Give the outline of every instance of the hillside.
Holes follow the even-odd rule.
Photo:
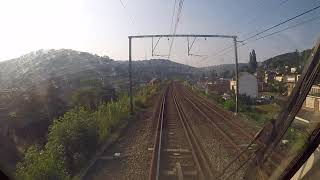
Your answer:
[[[264,61],[263,60],[263,65],[268,68],[281,68],[285,66],[296,67],[303,66],[305,63],[311,52],[311,49],[308,49],[301,52],[295,51],[297,52],[291,52],[275,56]]]
[[[235,70],[235,64],[222,64],[213,66],[205,67],[200,68],[202,72],[206,73],[210,73],[210,71],[214,70],[218,75],[223,76],[231,76],[232,74]],[[248,66],[248,64],[246,63],[239,63],[238,66],[239,64],[239,69],[241,69]]]
[[[107,57],[103,57],[84,52],[80,52],[67,49],[61,49],[59,50],[39,50],[14,59],[8,60],[0,63],[0,144],[7,144],[6,149],[11,151],[1,152],[0,157],[2,160],[0,163],[0,169],[8,169],[12,172],[15,166],[15,162],[21,158],[21,154],[28,145],[36,143],[43,144],[45,140],[48,127],[52,122],[54,118],[61,116],[72,104],[70,102],[73,94],[80,89],[98,85],[112,93],[114,91],[127,90],[128,78],[128,61],[116,61]],[[134,85],[147,82],[153,78],[158,77],[163,79],[192,77],[200,71],[190,66],[185,65],[162,59],[154,59],[152,60],[133,61],[133,75]]]

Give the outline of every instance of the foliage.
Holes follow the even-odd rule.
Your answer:
[[[215,70],[213,68],[210,72],[210,79],[213,81],[217,79],[217,74]]]
[[[271,84],[272,90],[271,88],[272,92],[277,92],[281,93],[281,94],[286,92],[287,90],[287,88],[285,84],[286,83],[275,81]]]
[[[298,72],[301,73],[302,68],[306,62],[311,53],[311,49],[308,49],[301,52],[296,51],[294,52],[287,53],[276,56],[265,61],[263,63],[265,67],[274,68],[283,69],[284,66],[296,67],[300,67],[301,65],[301,68],[298,68]]]
[[[71,101],[73,106],[82,107],[83,107],[88,110],[92,110],[97,108],[100,103],[101,99],[99,97],[98,91],[94,88],[82,88],[73,93]]]
[[[257,68],[257,64],[258,66],[257,62],[255,50],[253,49],[251,53],[250,51],[250,53],[249,68],[250,72],[255,72]]]
[[[110,131],[120,123],[120,121],[128,117],[129,111],[128,100],[129,100],[128,96],[124,95],[122,95],[117,102],[112,101],[101,105],[94,114],[95,117],[97,121],[97,124],[99,128],[99,142],[102,142],[107,139],[109,134],[110,134]]]
[[[64,114],[64,116],[54,121],[54,122],[50,127],[48,137],[48,141],[45,147],[48,151],[53,151],[61,145],[65,153],[65,157],[66,165],[67,170],[71,172],[78,168],[87,160],[98,145],[98,136],[99,138],[98,130],[99,128],[95,118],[94,119],[93,113],[90,112],[81,107],[82,108],[77,109],[73,109]]]
[[[60,145],[54,152],[46,150],[40,150],[39,147],[33,145],[33,146],[29,147],[22,162],[17,164],[17,170],[16,175],[17,179],[30,180],[37,180],[50,179],[65,180],[70,179],[70,177],[66,170],[64,160],[60,158],[63,157],[63,151]]]
[[[159,85],[155,84],[153,85],[148,85],[144,87],[138,91],[134,98],[134,103],[136,107],[141,108],[145,108],[147,105],[147,100],[159,90]]]
[[[113,101],[104,103],[97,107],[96,112],[83,107],[76,107],[68,111],[61,117],[55,120],[49,129],[47,144],[42,148],[35,146],[31,146],[26,152],[22,162],[18,163],[16,173],[16,177],[19,179],[35,180],[50,179],[68,179],[78,170],[85,165],[100,145],[107,140],[113,128],[117,127],[122,121],[128,117],[129,113],[128,101],[129,99],[127,95],[121,95],[117,102]],[[134,98],[145,103],[149,97],[150,97],[158,91],[159,86],[148,86],[139,90]]]

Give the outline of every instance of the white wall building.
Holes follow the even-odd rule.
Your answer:
[[[241,94],[249,96],[252,98],[254,98],[258,96],[258,85],[257,78],[253,75],[247,72],[240,72],[239,75],[239,94]],[[235,80],[231,80],[233,81],[230,81],[230,89],[235,92],[237,87],[236,85],[236,81]]]

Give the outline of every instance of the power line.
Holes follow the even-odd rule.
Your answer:
[[[176,3],[177,0],[175,0],[174,3],[173,12],[172,16],[171,21],[169,32],[171,33],[173,24],[174,16],[175,15]]]
[[[247,41],[268,31],[277,27],[293,20],[304,15],[313,11],[320,8],[320,6],[316,6],[318,7],[313,8],[302,13],[286,20],[281,22],[266,29],[257,33],[254,35],[249,37],[242,41],[245,44],[241,44],[239,47],[243,46],[247,44],[248,43],[244,41]],[[264,36],[257,39],[255,40],[258,40],[274,35],[284,31],[287,30],[297,27],[310,22],[314,21],[320,17],[316,17],[302,22],[297,24],[275,32]],[[220,53],[214,56],[220,56],[224,55],[229,52],[232,48],[234,46],[228,46],[217,53]],[[281,3],[283,3],[289,0],[286,0]]]
[[[302,25],[315,21],[320,19],[320,16],[318,16],[313,18],[312,18],[305,21],[303,21],[299,23],[292,26],[290,26],[281,30],[277,31],[274,32],[258,38],[254,40],[256,41],[267,38],[268,37],[275,35],[287,30],[293,29]],[[217,56],[221,56],[225,55],[231,51],[231,49],[230,47],[227,48],[230,49],[230,50],[227,51],[222,54],[216,55]],[[248,42],[240,45],[239,44],[239,48],[248,44]],[[227,49],[226,47],[225,49]]]
[[[259,19],[259,15],[257,16],[256,16],[245,24],[249,25],[252,24],[254,22]],[[255,9],[263,7],[261,8],[265,9],[263,2],[266,2],[264,1],[260,1],[260,2]],[[285,0],[281,1],[277,7],[280,7],[287,3],[290,0]],[[256,30],[245,34],[243,33],[242,33],[238,36],[247,36],[256,32]],[[250,14],[251,17],[250,11],[245,11],[248,12],[246,16],[248,16]],[[239,30],[236,34],[240,33]],[[244,16],[239,16],[242,17]],[[261,14],[260,15],[261,17]]]
[[[123,2],[122,0],[119,0],[122,6],[126,12],[126,13],[129,18],[132,25],[134,25],[134,19],[133,18],[128,11],[126,6]]]
[[[268,34],[267,35],[257,38],[256,40],[264,39],[264,38],[277,34],[287,30],[292,29],[299,26],[315,21],[320,19],[320,16],[319,16],[312,18],[305,21],[299,23],[292,26],[290,26],[281,30],[273,32],[274,33]]]
[[[295,19],[311,12],[319,8],[320,8],[320,6],[316,6],[318,7],[315,7],[300,14],[286,20],[281,22],[266,29],[257,33],[252,36],[249,37],[242,41],[246,41],[255,37],[261,34],[277,27],[281,25],[291,21]]]
[[[221,54],[220,53],[226,52],[225,51],[232,48],[233,46],[234,45],[229,45],[231,46],[228,46],[224,48],[217,52],[217,53]],[[288,2],[290,0],[282,0],[284,1],[280,2],[279,6],[282,6]],[[253,19],[246,24],[248,25],[252,23],[258,19],[260,18],[257,17]],[[257,8],[263,7],[262,1],[260,1],[260,2],[257,7],[259,7]],[[249,35],[257,31],[253,31],[248,33],[244,34],[246,35]],[[238,31],[237,34],[239,33]],[[243,34],[242,32],[241,34]]]
[[[287,3],[289,0],[282,0],[284,1],[280,2],[280,6],[281,6]]]
[[[177,30],[177,29],[180,19],[183,6],[184,0],[180,0],[179,3],[177,14],[176,19],[175,25],[173,31],[173,33],[171,34],[175,35]],[[173,37],[170,44],[168,56],[168,59],[170,59],[170,57],[171,53],[174,40],[174,37]]]

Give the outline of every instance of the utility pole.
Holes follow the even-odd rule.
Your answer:
[[[132,92],[133,94],[132,89],[132,54],[131,49],[132,47],[131,42],[132,44],[132,39],[133,38],[129,37],[129,94],[130,98],[129,96],[130,100],[130,114],[133,115],[133,96]]]
[[[238,72],[239,74],[238,65],[238,60],[237,45],[237,37],[234,37],[233,39],[234,43],[235,57],[235,70],[236,78],[235,76],[236,80],[236,93],[235,91],[236,95],[235,99],[236,103],[235,112],[237,114],[239,110],[239,106],[238,108],[239,102],[238,96],[239,94],[239,77]]]

